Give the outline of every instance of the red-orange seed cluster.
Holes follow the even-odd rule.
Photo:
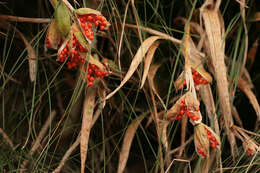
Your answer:
[[[59,61],[62,62],[66,61],[68,59],[67,65],[69,69],[76,67],[79,63],[84,63],[84,59],[80,57],[79,51],[80,52],[87,52],[87,48],[86,50],[78,41],[74,35],[73,34],[72,47],[70,51],[69,47],[68,42],[65,47],[61,52],[59,57]]]
[[[205,84],[203,85],[208,84],[208,81],[203,78],[196,70],[192,69],[192,76],[194,81],[195,87],[196,85]]]
[[[206,128],[205,129],[208,136],[209,142],[210,140],[210,145],[212,148],[216,148],[219,144],[219,143],[215,137],[211,135],[213,134],[210,132],[211,131]]]
[[[194,82],[195,87],[202,84],[205,85],[209,83],[209,82],[202,77],[196,70],[192,69],[192,75]],[[184,80],[183,87],[186,85],[186,80]]]
[[[51,44],[50,45],[49,35],[47,33],[45,41],[46,45],[50,48],[53,48]]]
[[[92,86],[96,76],[96,78],[102,78],[100,79],[105,78],[103,77],[107,75],[107,71],[102,71],[98,68],[99,67],[93,64],[90,64],[88,68],[88,72],[86,76],[87,82],[88,82],[88,86]]]
[[[108,22],[105,17],[96,15],[97,14],[88,14],[84,15],[78,15],[79,21],[80,19],[80,24],[83,30],[84,30],[84,34],[89,40],[93,40],[94,38],[93,24],[101,30],[103,30],[107,27],[108,23]]]
[[[197,150],[198,154],[199,154],[204,157],[208,156],[207,155],[206,153],[201,150],[202,149],[197,148]]]
[[[182,119],[183,115],[185,115],[192,119],[194,121],[196,121],[200,119],[200,115],[193,115],[195,114],[191,111],[193,110],[188,109],[186,105],[185,104],[185,99],[183,99],[180,104],[180,106],[179,113],[175,119],[175,120],[179,120]],[[197,111],[201,110],[198,108],[200,107],[196,108],[196,112]]]

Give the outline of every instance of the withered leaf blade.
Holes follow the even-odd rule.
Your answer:
[[[154,54],[160,43],[161,42],[157,41],[153,43],[149,49],[145,58],[144,63],[144,70],[142,80],[140,89],[141,88],[142,88],[148,75],[149,70]]]
[[[88,87],[83,105],[83,113],[82,124],[81,133],[80,146],[81,164],[81,173],[84,173],[85,167],[85,163],[87,154],[89,138],[91,128],[92,124],[93,113],[95,105],[96,88],[94,87]]]
[[[130,150],[131,145],[136,131],[142,120],[144,119],[145,115],[145,113],[134,120],[127,129],[125,134],[121,150],[119,158],[118,169],[117,168],[117,173],[123,173],[124,170],[127,162]]]
[[[139,64],[140,64],[148,50],[151,46],[156,40],[161,39],[161,37],[157,36],[152,36],[144,40],[144,41],[139,48],[137,52],[132,61],[128,71],[118,87],[105,98],[108,99],[114,95],[131,77],[136,70]]]
[[[210,44],[205,46],[209,46],[209,48],[211,56],[210,57],[214,68],[216,83],[217,81],[218,96],[219,94],[220,105],[221,111],[224,116],[224,120],[226,132],[230,143],[231,152],[234,159],[236,157],[238,149],[237,148],[234,134],[230,131],[230,128],[233,124],[233,120],[231,112],[231,107],[230,102],[231,104],[229,93],[227,77],[227,71],[224,59],[225,59],[225,53],[224,55],[225,46],[225,42],[223,39],[224,32],[223,34],[224,27],[223,29],[220,20],[218,11],[213,10],[201,9],[202,15],[205,25],[206,33]]]
[[[56,24],[57,28],[62,35],[65,36],[69,33],[71,25],[71,21],[69,11],[63,2],[64,1],[59,1],[56,6],[55,11],[54,17],[55,17]]]

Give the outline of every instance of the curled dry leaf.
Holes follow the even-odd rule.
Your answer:
[[[250,88],[250,84],[247,82],[242,78],[240,78],[238,82],[238,87],[245,93],[253,107],[256,113],[259,120],[260,120],[260,107],[256,97],[252,90]]]
[[[166,107],[162,99],[159,94],[155,84],[154,82],[154,78],[156,74],[157,71],[161,65],[162,64],[158,64],[156,65],[152,65],[149,69],[148,76],[149,88],[150,86],[152,90],[159,100],[166,111]]]
[[[125,169],[129,154],[131,145],[136,131],[142,120],[144,119],[145,115],[145,114],[140,116],[133,121],[127,129],[125,133],[125,134],[121,150],[119,158],[118,169],[117,168],[117,173],[123,173],[124,169]]]
[[[84,173],[85,167],[85,163],[87,154],[89,137],[91,127],[92,123],[93,112],[94,110],[95,104],[96,88],[94,87],[88,87],[83,105],[83,113],[82,124],[80,142],[80,146],[81,164],[81,173]]]
[[[56,5],[55,11],[54,15],[57,28],[62,35],[65,36],[69,33],[71,25],[71,23],[70,14],[68,9],[65,4],[64,4],[62,0],[60,0]]]
[[[128,71],[118,87],[105,98],[108,99],[114,95],[131,77],[136,70],[139,65],[143,59],[148,50],[151,46],[156,40],[161,39],[161,37],[157,36],[152,36],[143,41],[132,61]]]
[[[217,117],[216,112],[215,104],[212,92],[211,87],[210,85],[204,85],[199,88],[199,93],[204,104],[206,108],[207,114],[211,121],[214,122],[214,125],[216,133],[218,134],[220,133],[219,130],[219,125]]]
[[[165,121],[163,121],[159,123],[158,134],[158,139],[161,139],[161,141],[165,149],[165,151],[168,151],[169,147],[169,144],[167,138],[167,128],[169,124],[169,122]]]
[[[144,63],[144,70],[142,80],[140,89],[141,88],[142,88],[148,75],[149,70],[154,54],[160,43],[161,42],[157,41],[153,43],[149,49],[145,58]]]
[[[48,47],[53,49],[57,49],[60,43],[61,43],[62,37],[56,26],[55,19],[52,19],[46,35],[45,42]]]
[[[203,19],[205,24],[205,28],[208,40],[209,40],[209,44],[210,56],[214,69],[215,79],[216,79],[219,98],[220,102],[220,106],[222,114],[224,114],[224,120],[226,132],[230,143],[231,152],[233,156],[234,159],[237,154],[237,148],[234,134],[230,131],[230,128],[233,124],[233,120],[231,112],[231,107],[230,103],[231,103],[229,95],[228,83],[227,78],[227,71],[224,59],[225,59],[225,53],[224,55],[225,45],[225,41],[223,41],[223,35],[224,35],[223,31],[224,29],[221,24],[219,12],[214,10],[209,10],[204,6],[206,8],[201,8],[201,11]]]

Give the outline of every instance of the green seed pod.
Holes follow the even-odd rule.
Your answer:
[[[56,24],[57,28],[62,35],[65,36],[69,33],[71,25],[71,21],[69,11],[63,2],[64,1],[59,1],[56,6],[55,12],[54,17],[55,15]]]
[[[81,15],[94,14],[100,16],[102,16],[100,12],[96,10],[89,8],[78,8],[80,9],[76,9],[75,12],[77,15]]]

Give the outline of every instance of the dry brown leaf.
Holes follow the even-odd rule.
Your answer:
[[[250,86],[244,79],[240,78],[238,82],[238,87],[245,93],[253,107],[257,115],[258,119],[259,121],[260,119],[260,107],[256,97],[252,90],[251,91]]]
[[[160,43],[161,42],[157,41],[153,43],[149,49],[145,58],[144,63],[144,70],[142,80],[140,89],[141,88],[142,88],[144,84],[148,74],[149,70],[154,54]]]
[[[154,93],[157,97],[161,103],[165,110],[167,110],[167,109],[157,90],[154,82],[154,78],[157,71],[161,65],[162,64],[157,64],[159,65],[152,65],[149,70],[148,75],[148,79],[149,85]]]
[[[158,36],[152,36],[143,41],[132,61],[128,71],[118,87],[105,98],[108,99],[114,95],[131,77],[136,70],[139,64],[140,64],[148,50],[151,46],[156,40],[161,39],[162,38]]]
[[[117,168],[117,173],[123,173],[124,169],[125,169],[129,154],[131,145],[136,131],[142,120],[144,119],[145,115],[142,115],[140,116],[130,124],[125,133],[125,134],[121,150],[119,158],[118,169]]]
[[[201,8],[202,18],[203,16],[206,31],[209,42],[209,47],[211,56],[210,57],[214,68],[216,81],[217,81],[217,86],[220,103],[220,107],[223,115],[224,115],[225,126],[229,142],[230,142],[231,152],[234,158],[236,156],[237,152],[237,150],[235,138],[234,134],[230,131],[230,128],[233,124],[233,117],[232,119],[230,100],[228,87],[227,74],[226,66],[224,60],[225,56],[224,52],[225,46],[224,47],[225,44],[223,40],[223,34],[225,33],[222,33],[223,28],[221,28],[221,22],[219,18],[219,14],[218,12],[213,10],[209,10],[205,8]]]
[[[218,135],[220,134],[218,120],[217,118],[215,104],[212,92],[210,85],[203,85],[205,86],[201,86],[199,90],[199,93],[201,97],[202,101],[203,101],[206,108],[207,113],[211,121],[215,123],[214,124],[215,130]]]
[[[31,82],[33,82],[35,80],[36,76],[36,69],[37,71],[36,62],[36,53],[29,42],[27,40],[25,37],[19,30],[12,26],[13,28],[19,35],[23,41],[26,47],[26,49],[28,53],[29,69],[29,74]]]
[[[247,55],[248,57],[249,60],[250,58],[249,69],[253,66],[253,65],[255,61],[256,54],[258,49],[258,43],[259,39],[257,38],[250,49],[249,50]]]
[[[167,137],[167,128],[169,124],[169,122],[167,121],[163,121],[159,124],[158,135],[158,139],[161,139],[161,141],[165,149],[165,151],[168,151],[169,147]]]
[[[92,124],[92,120],[95,103],[96,89],[95,87],[88,87],[86,93],[85,99],[83,105],[83,113],[82,124],[80,141],[80,145],[81,163],[81,173],[84,173],[85,167],[85,163],[87,154],[89,137],[90,131]]]

